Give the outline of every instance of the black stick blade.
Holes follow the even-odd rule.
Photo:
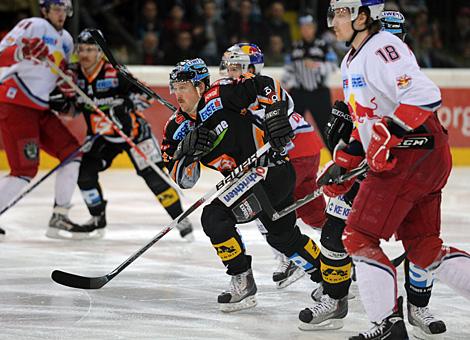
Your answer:
[[[90,278],[77,275],[70,273],[65,272],[58,270],[54,270],[51,275],[52,280],[59,284],[73,288],[84,289],[99,289],[105,285],[109,280],[107,276],[96,277]]]

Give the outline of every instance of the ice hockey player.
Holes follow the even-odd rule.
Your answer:
[[[235,225],[260,218],[268,232],[267,239],[269,244],[288,257],[313,277],[317,274],[319,249],[313,241],[301,233],[295,224],[296,217],[294,212],[274,222],[264,211],[255,215],[257,195],[261,192],[269,198],[273,207],[278,209],[292,203],[295,175],[292,165],[280,151],[287,145],[293,136],[293,131],[288,119],[286,98],[261,77],[252,76],[239,81],[227,78],[221,79],[209,87],[209,74],[205,63],[199,58],[178,63],[170,75],[170,87],[181,107],[170,119],[165,128],[165,137],[163,145],[166,160],[176,182],[183,188],[192,188],[199,178],[201,163],[226,175],[252,155],[268,140],[275,151],[259,159],[259,165],[267,166],[250,170],[242,179],[252,178],[256,171],[267,172],[265,179],[242,191],[236,182],[236,189],[230,188],[204,208],[201,218],[203,229],[232,278],[229,290],[219,295],[218,302],[222,311],[234,311],[255,306],[257,289],[251,268],[251,257],[247,253]],[[259,99],[266,101],[266,109],[263,115],[257,116],[247,109]]]
[[[44,63],[36,61],[49,58],[58,66],[65,69],[73,50],[73,39],[63,27],[67,16],[72,16],[72,5],[70,0],[39,0],[42,18],[29,18],[21,20],[0,42],[0,66],[5,68],[0,77],[0,126],[3,142],[10,167],[10,174],[0,179],[0,210],[24,189],[37,173],[39,162],[39,148],[62,161],[80,147],[79,143],[60,120],[50,109],[49,96],[58,83],[58,76]],[[59,229],[70,235],[83,236],[83,229],[69,220],[68,213],[78,174],[80,156],[56,170],[55,199],[53,212],[46,235],[52,238]]]
[[[263,78],[285,96],[288,107],[289,120],[295,135],[293,141],[288,147],[288,155],[296,173],[296,181],[294,193],[295,201],[309,194],[317,189],[316,176],[320,161],[320,151],[322,147],[322,142],[313,129],[300,114],[293,112],[294,104],[290,95],[282,88],[277,80],[260,74],[264,66],[264,56],[261,50],[257,45],[249,43],[238,43],[227,49],[222,58],[220,66],[221,75],[240,80],[251,77],[254,73],[259,79]],[[272,248],[275,258],[279,263],[273,274],[273,280],[279,288],[284,288],[303,276],[304,272],[283,254]],[[297,216],[306,224],[319,230],[323,226],[325,219],[325,199],[321,196],[297,210]],[[265,104],[262,99],[258,99],[257,103],[248,109],[254,113],[258,110],[264,110]],[[268,233],[260,221],[256,220],[258,227],[263,234]]]
[[[349,273],[333,279],[331,273],[342,273],[341,267],[350,262],[350,258],[345,252],[341,239],[341,235],[346,224],[346,219],[350,212],[353,199],[358,192],[361,176],[347,193],[329,199],[327,213],[327,221],[324,227],[321,241],[322,245],[321,251],[322,285],[312,293],[312,298],[320,304],[322,295],[327,295],[336,299],[341,299],[347,295],[351,280]],[[430,300],[433,281],[432,274],[405,259],[405,286],[407,293],[408,321],[414,326],[416,335],[420,338],[444,333],[446,329],[444,322],[434,317],[427,306]],[[348,141],[352,130],[352,121],[348,107],[344,103],[336,102],[325,132],[327,142],[334,150],[339,140]],[[403,40],[405,36],[404,24],[405,18],[400,12],[392,11],[387,11],[382,13],[381,19],[383,30],[390,32]],[[328,323],[327,319],[321,324],[315,324],[315,319],[319,319],[325,314],[329,314],[332,319],[337,310],[333,314],[329,309],[309,308],[301,312],[301,317],[305,321],[311,323],[311,329],[320,329]],[[331,250],[345,255],[342,256],[329,256]],[[330,196],[336,193],[328,192]]]
[[[440,90],[420,70],[413,55],[401,39],[388,32],[381,31],[380,17],[384,7],[384,0],[365,1],[331,0],[328,23],[334,30],[338,40],[343,41],[352,47],[343,60],[341,67],[344,96],[357,127],[348,143],[337,146],[333,157],[334,163],[325,170],[326,174],[342,170],[347,171],[355,167],[365,158],[370,168],[367,176],[361,184],[351,209],[343,235],[343,244],[355,263],[359,292],[368,317],[373,324],[371,329],[349,339],[407,339],[407,335],[400,301],[397,297],[396,269],[380,247],[380,239],[388,240],[394,234],[401,240],[411,262],[434,273],[435,277],[464,296],[470,299],[470,257],[466,252],[444,245],[440,237],[440,210],[441,192],[451,171],[451,159],[447,134],[439,122],[436,112],[441,103]],[[353,184],[353,180],[340,186],[332,184],[327,185],[326,192],[331,191],[337,195],[346,193]]]
[[[78,63],[70,65],[70,69],[77,84],[95,103],[126,135],[130,137],[139,148],[145,152],[147,157],[158,166],[164,168],[159,145],[142,113],[137,111],[135,100],[142,98],[138,104],[145,105],[145,96],[140,90],[121,77],[111,64],[105,60],[103,53],[92,37],[87,28],[78,35],[77,44]],[[144,179],[147,185],[173,220],[183,212],[179,196],[175,189],[169,186],[110,126],[99,115],[86,105],[81,97],[77,96],[75,102],[75,110],[83,113],[87,126],[87,134],[90,136],[100,132],[101,136],[95,140],[90,150],[84,153],[79,172],[78,184],[85,202],[92,217],[83,227],[88,229],[90,238],[102,237],[106,223],[105,209],[107,202],[104,198],[102,190],[98,180],[99,173],[109,168],[114,158],[122,152],[126,152],[131,160],[138,175]],[[182,237],[189,241],[193,239],[192,226],[189,220],[185,219],[177,226]]]

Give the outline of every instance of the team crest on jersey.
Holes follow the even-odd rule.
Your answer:
[[[23,148],[23,152],[26,159],[31,160],[33,161],[38,159],[39,153],[39,149],[37,143],[36,143],[32,141],[27,143],[26,143]]]
[[[109,78],[107,79],[101,79],[96,82],[96,87],[97,91],[101,91],[99,92],[105,91],[111,88],[115,88],[118,87],[118,79],[116,78]]]
[[[187,120],[180,124],[180,125],[173,135],[173,140],[178,141],[179,141],[183,140],[186,135],[192,130],[193,130],[195,126],[195,122],[188,120]]]
[[[411,85],[412,79],[411,77],[405,74],[401,76],[396,78],[397,86],[400,89],[405,89],[409,87]]]
[[[219,97],[219,87],[217,86],[212,88],[204,95],[205,103],[206,103],[211,100],[217,97]]]
[[[349,86],[349,81],[346,77],[344,80],[343,78],[343,89],[347,89]]]
[[[222,109],[223,105],[221,99],[218,97],[214,99],[209,101],[199,112],[200,118],[201,116],[202,121],[204,121],[211,117],[215,112]]]

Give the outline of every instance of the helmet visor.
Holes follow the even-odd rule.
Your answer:
[[[330,28],[344,23],[346,22],[350,22],[356,18],[352,18],[351,12],[350,8],[346,7],[342,7],[336,8],[330,6],[328,10],[327,17],[327,24]]]

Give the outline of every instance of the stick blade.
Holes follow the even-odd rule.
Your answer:
[[[109,280],[107,276],[95,277],[91,278],[77,275],[70,273],[65,272],[58,270],[54,270],[51,275],[52,280],[57,283],[66,286],[73,288],[84,289],[99,289],[105,285]]]

